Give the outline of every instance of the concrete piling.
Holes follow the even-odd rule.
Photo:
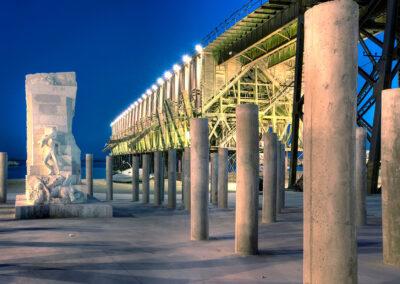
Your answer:
[[[149,203],[150,197],[150,187],[149,183],[150,167],[150,155],[148,154],[143,154],[142,157],[142,203],[146,204]]]
[[[183,154],[183,171],[182,169],[183,174],[183,178],[182,182],[183,190],[185,191],[184,196],[184,206],[186,210],[190,213],[190,203],[191,199],[190,188],[190,148],[185,148]]]
[[[280,204],[279,205],[280,211],[281,213],[283,208],[284,210],[285,204],[285,192],[286,164],[285,145],[284,143],[281,143],[280,156],[281,154],[281,165],[280,163],[281,168],[280,175],[281,173],[280,181],[281,185],[280,186],[280,195],[279,200]]]
[[[259,177],[259,139],[258,107],[253,104],[243,104],[236,107],[236,119],[237,123],[236,138],[237,168],[236,210],[235,231],[235,252],[241,255],[250,255],[257,254],[258,250],[258,211]]]
[[[400,267],[400,178],[400,142],[398,138],[400,135],[400,115],[399,111],[400,103],[400,88],[384,90],[382,96],[382,118],[381,133],[382,153],[381,158],[382,166],[381,164],[382,192],[382,220],[383,242],[383,263]]]
[[[164,152],[161,152],[160,161],[160,172],[161,176],[160,177],[161,181],[160,186],[161,195],[160,200],[161,198],[161,204],[164,202],[165,198],[165,175],[166,177],[165,170],[165,158],[164,160],[165,155]]]
[[[355,174],[355,198],[356,202],[355,207],[355,223],[357,227],[366,225],[366,201],[367,187],[366,164],[366,133],[365,129],[361,127],[356,127],[356,144],[355,165],[356,169]]]
[[[161,178],[162,174],[162,170],[161,161],[162,163],[161,155],[162,155],[160,151],[156,151],[154,154],[154,200],[154,205],[161,205],[161,184],[162,180]]]
[[[86,154],[85,158],[86,164],[86,178],[87,192],[89,196],[93,197],[93,155],[91,154]]]
[[[106,158],[106,183],[107,187],[106,192],[106,200],[109,201],[113,200],[113,157],[108,155]]]
[[[132,155],[132,201],[137,202],[135,201],[139,201],[139,156],[137,155]]]
[[[277,158],[278,154],[278,144],[277,137],[275,133],[264,133],[263,138],[264,147],[263,156],[263,191],[262,214],[262,223],[271,223],[276,222],[276,209],[277,189],[278,174],[277,176],[278,168]]]
[[[190,206],[191,210],[191,240],[208,240],[209,234],[208,204],[209,164],[209,153],[208,130],[208,120],[203,118],[195,118],[190,120],[190,137],[191,141],[190,156],[190,175],[191,179],[190,186],[191,202]]]
[[[168,151],[168,208],[173,209],[177,208],[176,207],[176,176],[177,158],[177,154],[175,149],[172,149]]]
[[[228,208],[228,150],[225,148],[218,148],[218,207],[221,208]]]
[[[216,152],[214,152],[210,154],[211,165],[211,169],[210,173],[211,177],[211,183],[210,198],[211,202],[213,205],[217,205],[218,195],[218,153]]]
[[[0,203],[6,203],[7,201],[7,187],[8,169],[8,156],[6,152],[0,152]]]
[[[282,172],[283,169],[282,164],[285,161],[282,161],[282,144],[278,139],[277,144],[277,174],[276,193],[276,213],[280,213],[281,212],[282,200],[282,183],[283,183],[282,179],[284,175]]]
[[[304,59],[304,149],[304,224],[303,283],[357,283],[357,249],[354,211],[355,195],[355,129],[356,107],[357,62],[359,33],[358,26],[358,5],[352,0],[337,0],[317,4],[305,12]]]

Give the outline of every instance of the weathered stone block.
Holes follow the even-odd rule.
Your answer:
[[[52,203],[48,204],[42,204],[34,205],[33,202],[26,200],[25,195],[17,195],[16,200],[16,206],[15,213],[16,219],[27,219],[50,218],[109,218],[113,217],[113,207],[109,204],[105,204],[100,202],[94,198],[90,198],[87,203],[77,204],[56,204]]]

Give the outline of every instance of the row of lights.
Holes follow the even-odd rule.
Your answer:
[[[165,80],[167,80],[171,79],[172,75],[171,71],[166,71],[163,76],[157,79],[157,84],[154,84],[148,89],[146,91],[138,100],[133,103],[124,111],[116,118],[111,122],[110,127],[123,117],[130,111],[150,95],[157,90],[158,86],[156,85],[160,86],[164,84]],[[182,60],[185,65],[189,63],[192,59],[193,58],[189,55],[186,54],[182,56]],[[203,51],[203,47],[199,44],[198,43],[195,47],[195,50],[198,55],[199,54]],[[179,72],[181,70],[181,66],[178,64],[174,64],[172,68],[175,73]]]

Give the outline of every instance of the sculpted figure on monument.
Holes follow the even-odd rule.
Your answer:
[[[45,148],[44,163],[49,170],[49,175],[53,175],[58,174],[60,173],[59,166],[59,158],[58,151],[59,143],[57,140],[57,131],[55,127],[51,127],[50,133],[46,135],[44,135],[40,141],[41,148]]]

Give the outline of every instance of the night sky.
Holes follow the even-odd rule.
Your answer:
[[[212,0],[193,1],[183,0],[161,1],[109,0],[6,0],[0,2],[0,107],[0,151],[8,152],[10,158],[26,159],[26,126],[25,75],[29,73],[75,71],[77,75],[78,90],[73,130],[78,145],[83,153],[94,153],[96,159],[104,157],[102,149],[110,134],[110,122],[126,107],[138,97],[175,63],[179,63],[183,54],[192,52],[195,45],[210,31],[234,11],[243,5],[247,0],[216,1]],[[372,67],[360,51],[360,63],[368,72]]]
[[[193,52],[195,44],[199,43],[203,37],[235,10],[243,5],[247,0],[216,1],[212,0],[193,1],[183,0],[162,1],[108,0],[5,0],[0,2],[0,107],[0,151],[8,152],[10,158],[26,159],[26,124],[25,75],[29,73],[75,71],[77,75],[78,90],[73,129],[76,140],[83,154],[90,152],[99,158],[104,156],[102,149],[110,134],[109,124],[120,112],[137,98],[175,63],[180,63],[183,54]]]

